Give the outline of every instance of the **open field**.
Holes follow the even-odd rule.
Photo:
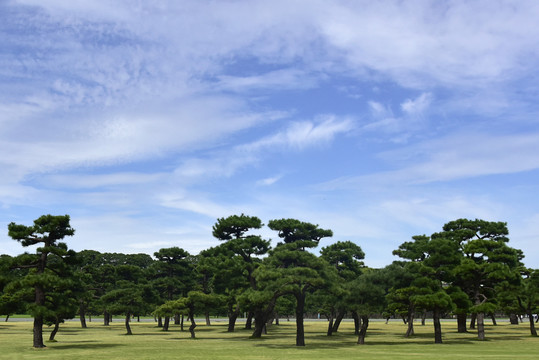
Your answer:
[[[32,321],[0,322],[0,359],[161,359],[310,359],[494,359],[537,359],[539,355],[539,338],[530,337],[527,324],[511,325],[504,322],[496,326],[487,326],[487,342],[476,341],[476,333],[460,334],[456,333],[456,322],[443,321],[444,344],[434,345],[432,323],[425,326],[416,325],[416,335],[408,340],[403,337],[406,328],[402,322],[395,320],[386,325],[383,321],[371,321],[365,345],[355,345],[357,338],[353,334],[352,322],[344,322],[339,333],[331,337],[325,336],[326,322],[320,321],[306,322],[306,348],[295,348],[295,323],[283,321],[281,325],[271,327],[267,336],[257,340],[249,340],[250,331],[240,330],[232,334],[226,333],[226,322],[216,322],[211,326],[198,325],[197,330],[197,339],[190,339],[188,331],[180,332],[179,327],[172,325],[170,332],[163,332],[152,322],[132,323],[133,336],[126,336],[122,321],[117,320],[107,328],[97,321],[89,323],[89,328],[83,330],[78,322],[64,323],[56,337],[57,342],[47,343],[47,349],[32,349]],[[44,337],[48,339],[50,329],[46,328]]]

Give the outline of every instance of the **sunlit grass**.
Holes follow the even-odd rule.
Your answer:
[[[338,334],[331,337],[325,336],[326,322],[306,322],[306,348],[295,347],[295,322],[282,321],[280,325],[271,327],[267,336],[257,340],[249,340],[250,331],[240,329],[234,333],[226,333],[226,322],[216,322],[211,326],[198,325],[197,330],[197,339],[190,339],[188,331],[180,332],[179,327],[172,325],[169,332],[163,332],[152,322],[131,323],[134,336],[126,336],[122,321],[116,321],[107,327],[96,321],[88,323],[88,329],[82,329],[78,322],[69,322],[63,325],[56,337],[57,342],[47,344],[47,349],[32,349],[32,322],[0,322],[0,359],[178,359],[310,359],[448,359],[536,359],[539,355],[539,338],[530,337],[527,324],[511,325],[504,322],[496,326],[487,326],[487,341],[477,341],[475,333],[458,334],[454,322],[443,322],[444,344],[433,344],[432,324],[422,326],[415,324],[416,334],[413,338],[404,339],[405,325],[394,319],[388,324],[381,321],[371,321],[365,345],[357,345],[351,322],[344,322]],[[47,339],[51,329],[46,329],[44,335]]]

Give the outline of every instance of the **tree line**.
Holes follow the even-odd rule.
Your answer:
[[[132,334],[130,323],[132,317],[153,314],[163,331],[167,331],[172,320],[184,330],[184,320],[188,321],[190,336],[195,338],[195,315],[204,316],[208,325],[211,315],[228,315],[228,332],[235,331],[236,321],[242,313],[247,315],[244,327],[252,331],[251,338],[258,338],[267,333],[268,324],[278,323],[280,317],[293,315],[296,322],[296,346],[305,346],[304,317],[308,314],[318,314],[328,319],[327,336],[336,333],[344,317],[352,317],[358,344],[364,344],[370,317],[399,317],[407,324],[406,338],[414,335],[414,318],[432,316],[435,343],[442,343],[441,317],[456,316],[459,333],[475,329],[479,340],[485,340],[485,317],[504,312],[516,324],[520,316],[528,316],[531,336],[537,336],[533,316],[539,310],[539,270],[525,268],[522,251],[509,247],[507,223],[460,219],[445,224],[440,232],[412,237],[392,252],[401,259],[381,269],[368,268],[363,262],[365,255],[360,246],[350,241],[337,241],[315,253],[321,239],[334,236],[332,231],[297,219],[271,219],[266,226],[277,233],[279,242],[273,246],[270,241],[256,234],[264,225],[258,217],[241,214],[217,219],[212,234],[221,243],[194,255],[178,247],[163,248],[153,254],[102,253],[94,250],[73,251],[61,240],[75,234],[68,215],[61,216],[45,215],[35,220],[33,225],[8,224],[8,235],[24,247],[36,246],[35,254],[26,252],[17,256],[0,255],[0,315],[27,313],[33,317],[33,347],[44,347],[43,325],[55,325],[48,340],[53,340],[62,321],[78,316],[84,329],[87,317],[102,315],[104,324],[108,326],[113,315],[124,315],[127,334]]]

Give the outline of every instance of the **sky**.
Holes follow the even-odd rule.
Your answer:
[[[510,246],[523,250],[525,266],[539,268],[539,1],[329,1],[319,0],[127,1],[0,0],[0,230],[0,253],[15,255],[28,251],[6,234],[9,222],[29,225],[42,214],[69,215],[76,235],[64,240],[74,250],[152,254],[162,248],[178,246],[194,254],[220,243],[211,235],[216,219],[238,214],[257,216],[266,224],[270,219],[295,218],[333,230],[333,237],[321,240],[319,248],[350,239],[364,249],[366,266],[382,267],[397,259],[391,252],[413,236],[441,231],[444,223],[461,218],[508,222]],[[279,240],[276,233],[265,227],[257,232],[274,243]]]

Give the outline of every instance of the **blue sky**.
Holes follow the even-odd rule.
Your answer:
[[[395,259],[390,252],[415,235],[436,233],[446,222],[463,217],[508,222],[511,246],[524,250],[526,266],[539,268],[539,44],[539,2],[491,1],[225,1],[82,1],[0,1],[0,227],[0,252],[15,255],[24,249],[6,235],[8,222],[29,224],[42,214],[70,214],[76,235],[66,241],[71,248],[130,253],[152,253],[163,247],[179,246],[193,253],[217,244],[210,231],[217,218],[243,213],[268,220],[292,217],[334,230],[334,238],[321,240],[321,247],[338,240],[352,240],[364,249],[368,266],[381,267]],[[276,241],[278,236],[265,227],[260,234]]]

